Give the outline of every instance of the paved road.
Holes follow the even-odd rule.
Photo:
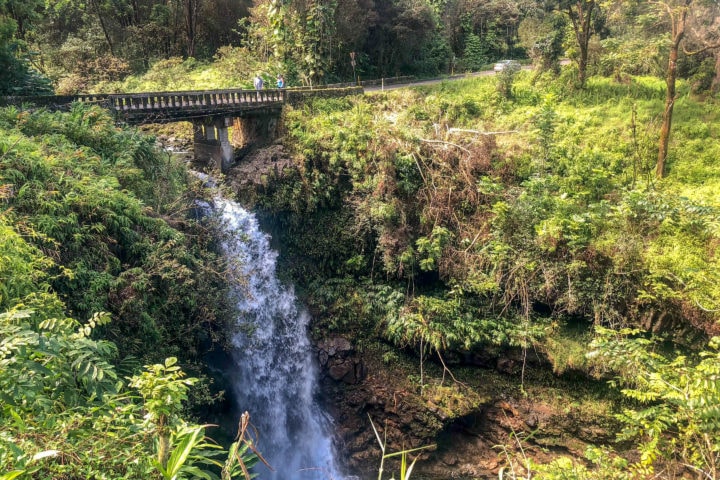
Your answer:
[[[364,92],[374,92],[392,90],[402,88],[436,84],[448,81],[452,81],[481,76],[488,76],[496,74],[494,70],[486,70],[488,71],[483,71],[459,75],[424,80],[408,83],[399,83],[382,86],[373,85],[364,87]],[[522,70],[531,70],[532,66],[523,66]]]

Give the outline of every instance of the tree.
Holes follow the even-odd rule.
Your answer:
[[[703,2],[693,8],[692,15],[685,41],[684,51],[697,52],[697,57],[699,57],[708,64],[712,61],[713,73],[713,78],[709,79],[711,91],[716,92],[720,86],[720,49],[709,49],[702,51],[709,45],[715,45],[720,44],[720,2]]]
[[[463,64],[466,71],[478,71],[486,61],[484,56],[481,42],[479,37],[473,33],[469,33],[467,36],[463,58]]]
[[[334,0],[308,0],[302,39],[303,52],[301,64],[301,73],[309,85],[317,84],[324,76],[331,61],[334,32],[334,17],[338,2]]]
[[[44,4],[41,0],[6,0],[0,2],[0,11],[5,10],[5,14],[14,20],[17,26],[16,33],[18,38],[24,40],[27,34],[33,29],[34,25],[40,18],[40,14],[43,10]]]
[[[395,42],[392,46],[393,58],[395,62],[395,73],[411,71],[417,59],[424,50],[426,45],[432,41],[436,27],[436,21],[433,10],[426,0],[396,0],[397,16],[394,20],[391,29]]]
[[[294,2],[288,2],[281,0],[256,0],[251,12],[251,17],[247,27],[247,45],[258,56],[261,61],[270,62],[272,67],[301,78],[304,83],[311,85],[319,83],[329,70],[332,63],[336,41],[335,28],[335,16],[338,5],[337,0],[309,0]]]
[[[0,95],[23,95],[48,93],[52,92],[49,81],[29,66],[27,61],[23,58],[19,58],[21,42],[17,39],[19,22],[28,17],[19,13],[18,5],[22,6],[23,2],[0,2]],[[25,29],[27,29],[27,23],[25,23]]]
[[[655,2],[659,8],[664,9],[669,19],[671,28],[670,45],[666,75],[666,95],[659,140],[658,155],[656,169],[656,177],[661,179],[664,175],[674,106],[676,95],[677,65],[679,48],[685,34],[687,16],[692,0],[682,0],[676,4],[661,2]]]
[[[667,67],[665,75],[666,85],[665,102],[659,140],[656,170],[656,178],[664,178],[674,106],[676,98],[676,88],[678,59],[680,48],[688,29],[688,23],[693,5],[693,0],[669,0],[667,1],[654,1],[650,3],[655,6],[656,10],[661,17],[666,17],[670,31],[669,49]],[[693,52],[684,52],[689,55],[694,55],[712,49],[720,48],[720,44],[706,45],[700,49]]]
[[[197,38],[197,27],[200,8],[201,8],[202,0],[184,0],[184,10],[186,41],[186,52],[188,57],[194,57],[195,53]]]
[[[364,73],[365,64],[367,57],[362,50],[368,39],[370,27],[379,21],[373,0],[339,0],[335,16],[335,25],[338,51],[335,60],[333,71],[341,78],[347,79],[353,75],[350,52],[356,52],[356,65],[358,73]]]
[[[105,18],[105,14],[102,7],[97,0],[90,0],[89,4],[97,16],[101,26],[110,51],[111,55],[114,55],[114,46],[113,41],[110,35],[109,28],[106,22]]]
[[[446,37],[454,52],[461,54],[467,34],[471,32],[477,35],[482,41],[486,56],[490,59],[495,59],[508,55],[512,58],[523,54],[518,45],[518,27],[521,21],[527,16],[528,12],[537,8],[534,0],[517,2],[485,0],[455,0],[451,1],[433,0],[430,2],[436,6]]]
[[[669,467],[691,468],[700,478],[715,479],[720,475],[720,445],[717,441],[720,434],[720,337],[711,338],[707,349],[694,358],[678,355],[673,358],[658,354],[656,342],[641,337],[638,330],[616,331],[597,327],[597,338],[592,342],[589,357],[596,358],[616,375],[611,385],[622,388],[621,393],[635,402],[616,417],[624,424],[619,440],[639,439],[640,461],[631,467],[637,479],[651,477],[659,458],[675,463]]]
[[[289,6],[285,6],[283,0],[255,0],[250,10],[250,17],[240,23],[245,28],[245,46],[256,55],[260,61],[268,61],[271,55],[284,63],[290,50],[288,46],[291,32],[288,32],[292,18]]]
[[[565,17],[555,12],[538,12],[533,16],[525,18],[521,23],[519,29],[519,34],[523,45],[537,67],[536,77],[541,73],[548,70],[559,71],[559,59],[563,52],[562,48],[565,26]]]
[[[578,0],[574,1],[566,1],[562,6],[570,19],[572,24],[579,51],[578,64],[578,80],[581,88],[585,86],[588,57],[588,51],[590,38],[594,32],[593,23],[593,19],[596,15],[597,7],[595,0]]]

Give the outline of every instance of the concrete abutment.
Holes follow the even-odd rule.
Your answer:
[[[246,151],[256,146],[261,146],[271,142],[278,136],[279,112],[253,116],[213,118],[198,119],[193,121],[194,145],[194,161],[201,166],[226,172],[232,165],[235,159],[236,151]],[[232,125],[232,139],[230,139],[229,129]]]
[[[194,154],[195,162],[201,165],[224,172],[228,170],[234,161],[234,149],[229,140],[228,128],[232,123],[232,118],[205,118],[193,121],[194,147]]]
[[[237,117],[233,119],[233,130],[232,143],[236,148],[245,150],[252,146],[259,146],[270,142],[278,137],[278,131],[279,115],[273,115],[268,114],[259,116]]]

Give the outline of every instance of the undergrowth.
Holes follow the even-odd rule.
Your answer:
[[[566,315],[583,316],[595,324],[616,326],[652,324],[662,316],[664,327],[683,334],[688,342],[702,339],[689,331],[713,333],[720,294],[714,275],[718,262],[711,245],[717,240],[715,144],[707,141],[717,115],[712,99],[702,104],[688,96],[683,85],[678,110],[705,112],[680,114],[674,133],[669,177],[660,183],[653,178],[656,120],[662,106],[662,80],[640,77],[620,86],[609,79],[590,78],[587,90],[576,92],[560,84],[542,90],[531,84],[528,76],[519,77],[510,100],[496,95],[492,79],[478,78],[426,87],[371,95],[353,101],[316,102],[288,114],[288,131],[298,163],[299,178],[291,176],[267,192],[261,207],[273,212],[293,211],[308,215],[343,216],[343,229],[352,229],[335,252],[318,251],[314,263],[338,265],[329,274],[392,279],[422,291],[434,272],[447,290],[439,302],[458,302],[477,319],[483,315],[540,320],[533,310],[543,304],[560,323]],[[428,331],[426,341],[436,333],[445,339],[450,333]],[[694,328],[683,330],[689,318]],[[298,224],[298,231],[314,232]],[[422,321],[432,321],[427,311]]]
[[[124,355],[155,361],[171,356],[191,357],[219,321],[223,305],[219,261],[207,248],[213,240],[191,222],[182,221],[191,211],[193,197],[187,194],[189,181],[183,165],[155,148],[153,139],[135,131],[118,128],[105,111],[76,105],[70,113],[26,112],[11,108],[0,110],[0,182],[3,194],[0,210],[14,230],[32,242],[51,262],[46,270],[48,284],[76,317],[87,318],[99,310],[113,313],[113,328],[99,327],[105,336],[117,343]],[[22,295],[0,297],[0,309],[7,309],[25,302]],[[184,232],[176,228],[178,224],[188,228]]]
[[[257,461],[243,432],[229,454],[205,436],[206,426],[189,422],[192,410],[216,401],[218,392],[199,363],[200,355],[214,343],[221,342],[225,318],[223,264],[213,252],[211,235],[193,221],[194,189],[183,165],[155,147],[154,140],[134,130],[117,127],[109,114],[99,108],[76,105],[67,113],[0,108],[0,405],[0,478],[192,478],[238,477],[246,466]],[[177,361],[200,378],[187,378]],[[224,462],[216,458],[219,454],[229,457]]]
[[[637,76],[622,84],[606,78],[590,77],[585,90],[575,90],[570,81],[544,77],[534,84],[529,74],[520,72],[508,97],[498,95],[494,78],[483,77],[381,93],[343,101],[318,101],[286,113],[287,145],[296,159],[296,168],[264,191],[257,204],[285,227],[279,233],[288,263],[318,318],[317,327],[352,335],[360,345],[378,338],[440,362],[497,348],[520,353],[513,374],[521,395],[533,391],[532,369],[526,371],[526,358],[532,354],[551,364],[557,376],[603,376],[601,365],[586,356],[596,328],[635,328],[647,335],[658,334],[688,349],[703,348],[720,330],[720,288],[717,249],[720,215],[716,131],[720,111],[715,98],[694,99],[685,83],[679,86],[666,179],[658,181],[654,175],[659,122],[664,100],[663,80]],[[609,419],[614,407],[598,402],[597,409],[579,407],[578,419],[596,412]],[[333,242],[319,240],[332,231]]]

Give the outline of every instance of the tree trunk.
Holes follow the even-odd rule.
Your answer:
[[[666,92],[665,107],[664,109],[660,134],[658,156],[656,170],[656,178],[663,178],[665,171],[665,163],[668,152],[669,137],[671,129],[673,109],[675,100],[676,90],[677,63],[678,51],[677,44],[675,43],[670,52],[666,80],[667,87]]]
[[[138,4],[137,0],[133,0],[132,3],[133,17],[133,25],[139,26],[141,24],[140,19],[140,8]]]
[[[578,78],[581,88],[584,88],[587,74],[586,73],[588,61],[589,40],[592,34],[592,25],[591,21],[593,9],[595,8],[595,0],[587,2],[583,0],[578,0],[576,3],[577,12],[573,12],[572,5],[568,6],[568,15],[572,22],[574,31],[579,49],[578,70]]]
[[[715,76],[712,82],[711,89],[712,93],[717,93],[720,89],[720,50],[715,50],[714,54],[715,60]]]
[[[114,56],[114,46],[111,39],[108,29],[104,21],[104,16],[97,1],[98,0],[91,0],[91,3],[94,8],[99,20],[100,24],[109,48],[111,56]]]
[[[586,80],[587,60],[587,48],[580,48],[580,56],[578,64],[578,79],[580,86],[580,88],[584,88]]]
[[[669,56],[666,77],[666,96],[659,141],[658,156],[656,168],[656,178],[663,178],[665,173],[665,166],[668,153],[669,138],[671,129],[673,109],[676,97],[677,64],[679,48],[685,33],[685,26],[687,15],[687,11],[692,0],[685,0],[685,5],[676,12],[670,12],[670,16],[672,27],[672,41]]]
[[[185,22],[186,24],[187,48],[186,52],[188,57],[194,57],[195,54],[197,19],[199,7],[201,0],[186,0]]]

